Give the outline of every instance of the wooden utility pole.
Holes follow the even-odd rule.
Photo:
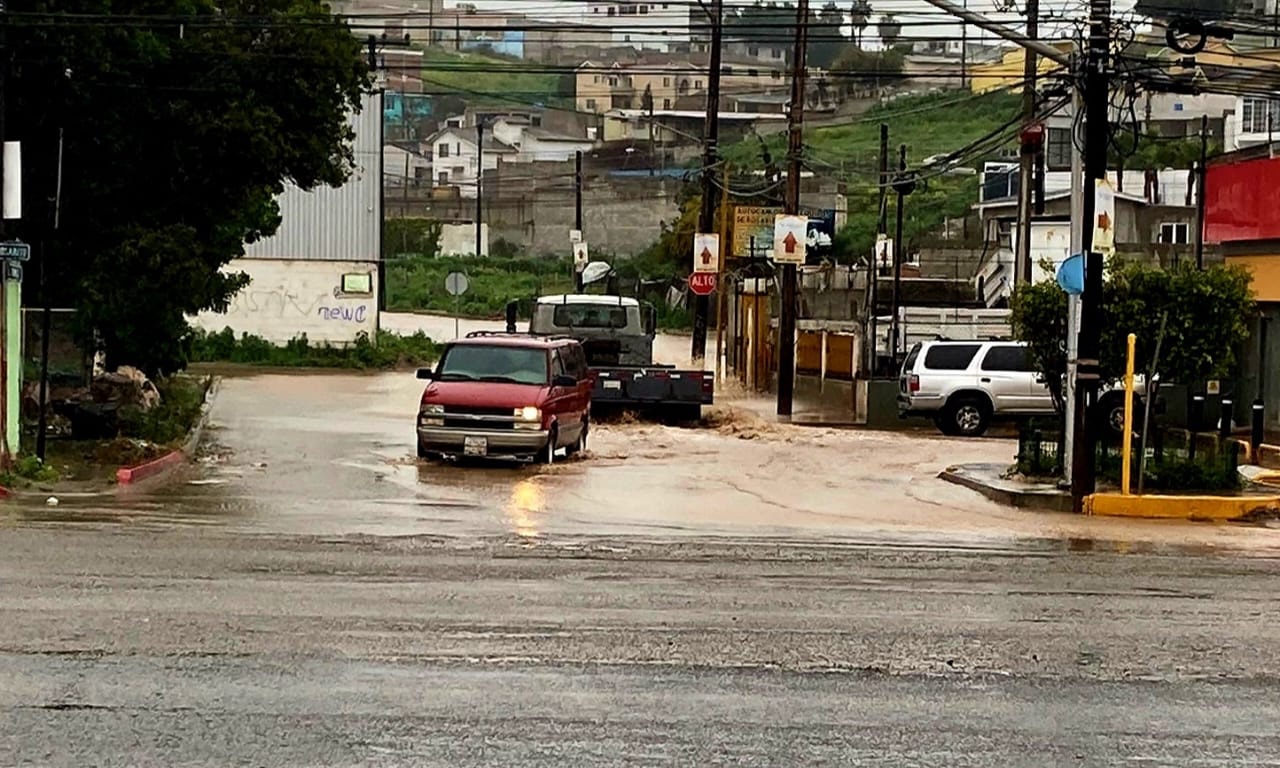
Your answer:
[[[724,381],[723,346],[725,318],[725,284],[726,262],[731,250],[729,226],[730,209],[731,205],[729,178],[729,165],[726,161],[722,170],[721,198],[719,218],[720,250],[716,294],[716,341],[714,366],[719,380]]]
[[[709,62],[702,182],[703,187],[698,231],[702,233],[714,232],[715,226],[716,196],[714,192],[715,166],[718,156],[719,101],[721,72],[721,58],[723,15],[723,0],[714,0],[711,10],[711,36]],[[696,362],[705,357],[707,327],[709,308],[709,297],[705,295],[695,295],[691,350],[691,359]]]
[[[1035,121],[1037,104],[1036,93],[1036,82],[1038,70],[1038,59],[1034,51],[1024,48],[1024,75],[1022,88],[1023,127],[1020,139],[1019,191],[1018,198],[1018,231],[1015,273],[1015,284],[1030,283],[1032,274],[1031,237],[1031,222],[1033,210],[1033,193],[1035,178],[1036,146],[1029,141],[1029,134]],[[1027,9],[1026,35],[1031,41],[1038,38],[1038,0],[1028,0]]]
[[[1071,488],[1074,512],[1083,512],[1085,496],[1094,493],[1096,481],[1096,434],[1086,414],[1095,401],[1100,382],[1099,365],[1103,279],[1103,256],[1094,246],[1098,181],[1106,180],[1109,137],[1110,63],[1110,0],[1090,0],[1090,28],[1084,78],[1085,133],[1082,248],[1086,257],[1085,284],[1081,299],[1081,311],[1076,372],[1075,437],[1073,444]]]
[[[808,16],[809,9],[808,0],[798,0],[797,7],[792,87],[788,117],[789,132],[788,153],[788,173],[785,203],[785,212],[794,215],[799,213],[802,163]],[[788,263],[781,267],[780,311],[778,345],[777,401],[777,415],[790,418],[793,408],[795,365],[795,337],[797,314],[797,267]]]
[[[475,244],[475,256],[479,259],[482,255],[482,192],[483,170],[483,120],[477,117],[476,129],[477,133],[477,162],[475,187],[476,199]]]
[[[1194,241],[1196,265],[1198,269],[1204,269],[1204,226],[1206,203],[1207,157],[1208,127],[1208,116],[1202,114],[1200,136],[1200,152],[1195,182],[1197,214],[1196,218],[1197,228]]]
[[[575,228],[585,240],[583,214],[583,172],[582,168],[583,152],[578,150],[575,154],[575,174],[574,178],[575,196]],[[577,264],[575,255],[573,264],[575,291],[581,293],[584,289],[582,269],[586,266]]]

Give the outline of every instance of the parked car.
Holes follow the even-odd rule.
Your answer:
[[[581,344],[574,339],[480,332],[446,345],[435,369],[419,369],[417,377],[429,381],[422,395],[417,424],[417,446],[419,458],[464,457],[495,457],[552,463],[560,448],[570,455],[585,449],[590,428],[590,407],[593,382]]]
[[[993,421],[1052,415],[1056,413],[1055,404],[1043,378],[1032,368],[1025,343],[1005,341],[934,341],[914,344],[905,359],[899,377],[898,407],[900,416],[924,416],[932,418],[940,431],[947,435],[981,436]],[[1108,387],[1090,415],[1098,426],[1120,433],[1123,429],[1123,390]],[[1146,389],[1139,383],[1135,388],[1135,412],[1143,407],[1141,397]]]

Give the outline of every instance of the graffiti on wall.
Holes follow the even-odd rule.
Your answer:
[[[369,308],[366,303],[352,304],[334,304],[332,300],[343,298],[340,289],[336,288],[329,292],[303,294],[290,290],[284,286],[267,289],[257,288],[251,284],[233,297],[226,313],[226,317],[253,317],[275,319],[320,317],[326,320],[364,323],[369,317]]]
[[[318,312],[319,316],[329,321],[353,322],[358,324],[366,321],[368,307],[362,304],[354,306],[349,305],[343,306],[320,306]]]

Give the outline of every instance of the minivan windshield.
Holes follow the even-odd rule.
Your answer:
[[[436,379],[440,381],[477,381],[536,385],[546,385],[548,380],[547,357],[546,350],[498,345],[465,344],[448,347],[437,368]]]

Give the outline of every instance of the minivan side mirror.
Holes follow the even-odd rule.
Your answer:
[[[553,386],[558,387],[573,387],[577,386],[578,381],[572,376],[562,374],[554,377],[552,383]]]
[[[419,368],[416,372],[416,378],[420,380],[432,380],[435,378],[434,371],[429,368]]]

